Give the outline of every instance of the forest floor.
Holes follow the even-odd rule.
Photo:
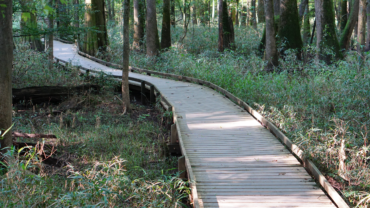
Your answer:
[[[132,112],[123,114],[118,83],[108,79],[103,76],[92,79],[79,76],[76,69],[63,69],[57,66],[51,72],[42,61],[47,54],[38,53],[24,48],[22,53],[17,53],[13,84],[17,89],[32,86],[74,86],[88,83],[100,86],[100,92],[87,91],[82,94],[70,95],[60,102],[54,103],[45,102],[36,104],[30,100],[23,102],[14,103],[13,121],[14,125],[12,130],[21,133],[38,133],[55,135],[55,139],[16,138],[16,148],[6,154],[12,158],[1,170],[0,207],[83,207],[87,206],[110,207],[188,207],[189,190],[187,182],[178,178],[177,165],[177,157],[169,155],[166,143],[169,137],[169,130],[172,119],[171,115],[165,112],[157,105],[141,105],[139,98],[135,92],[131,93]],[[26,144],[31,145],[21,149]]]
[[[209,81],[229,91],[249,104],[279,127],[292,141],[303,149],[308,157],[312,159],[333,185],[344,197],[351,206],[360,205],[365,207],[369,206],[370,192],[370,180],[368,136],[370,125],[370,55],[367,53],[362,56],[353,51],[347,52],[344,60],[334,61],[331,65],[315,60],[315,46],[306,45],[304,49],[304,61],[297,60],[294,51],[287,51],[284,59],[280,58],[279,72],[267,73],[263,71],[264,62],[258,51],[259,44],[262,33],[262,27],[257,31],[249,27],[235,27],[235,50],[227,51],[223,53],[217,52],[217,26],[191,26],[183,42],[179,42],[184,30],[180,24],[171,30],[173,48],[166,51],[162,51],[158,57],[148,58],[144,51],[132,51],[130,58],[130,65],[136,67],[198,78],[204,80]],[[109,28],[109,37],[112,43],[107,54],[99,54],[101,58],[114,63],[122,64],[122,26]],[[343,169],[338,169],[341,161],[345,164]],[[341,151],[345,151],[345,158],[340,156]]]

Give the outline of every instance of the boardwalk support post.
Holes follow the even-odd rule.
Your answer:
[[[155,103],[156,99],[155,98],[154,88],[155,89],[154,85],[151,85],[150,88],[150,101],[152,104]]]
[[[141,101],[144,106],[146,104],[145,89],[146,91],[145,87],[145,83],[143,80],[141,83]]]
[[[183,179],[187,179],[187,174],[185,160],[185,156],[182,156],[178,158],[178,171],[180,174],[179,173],[179,178]]]
[[[172,124],[171,127],[171,132],[170,141],[168,145],[169,151],[172,154],[177,155],[181,155],[181,151],[179,143],[179,140],[177,132],[176,124]]]

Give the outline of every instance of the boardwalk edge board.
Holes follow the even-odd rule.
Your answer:
[[[195,83],[200,85],[204,85],[218,92],[243,108],[250,114],[282,142],[299,160],[310,174],[313,175],[316,180],[322,187],[333,201],[339,208],[349,208],[349,206],[337,191],[330,184],[312,161],[304,157],[304,152],[296,145],[282,132],[272,123],[251,107],[246,103],[226,90],[210,82],[190,77],[154,71],[133,67],[129,66],[129,70],[132,72],[145,73],[148,75],[156,75],[181,81],[186,81]],[[166,109],[172,109],[173,114],[173,118],[177,128],[181,151],[186,161],[186,166],[192,192],[192,199],[194,207],[203,207],[199,202],[195,184],[196,179],[191,167],[190,162],[184,148],[183,141],[181,135],[180,128],[177,122],[177,116],[173,106],[161,93],[154,85],[146,81],[144,81],[148,84],[155,87],[155,89],[159,94],[161,98],[168,106]],[[122,69],[121,65],[110,63],[84,53],[78,50],[78,54],[104,65],[116,68]],[[91,71],[99,72],[100,71],[88,69],[83,67],[78,67],[88,72]],[[59,59],[55,57],[56,61],[68,64],[68,62]],[[141,82],[144,80],[136,79],[128,79],[137,82]],[[63,41],[69,43],[71,42]]]

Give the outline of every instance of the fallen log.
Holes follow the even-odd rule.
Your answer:
[[[28,101],[32,101],[32,104],[36,104],[40,103],[51,102],[53,103],[62,101],[69,96],[77,94],[82,94],[86,92],[90,92],[95,93],[99,92],[101,86],[97,85],[93,85],[90,84],[86,85],[82,85],[73,87],[55,86],[32,87],[30,87],[19,89],[12,89],[13,99],[13,104],[23,100]]]
[[[16,137],[29,138],[58,138],[54,135],[50,134],[31,134],[16,132],[12,132],[12,137]]]

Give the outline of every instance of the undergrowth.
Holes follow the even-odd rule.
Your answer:
[[[163,52],[156,58],[149,58],[143,53],[139,51],[131,51],[130,65],[141,68],[194,77],[211,82],[227,90],[248,103],[278,126],[290,139],[304,150],[307,156],[313,160],[331,181],[337,184],[335,188],[344,195],[346,199],[351,205],[368,206],[367,200],[370,196],[370,181],[368,137],[368,131],[370,127],[370,56],[366,53],[362,62],[357,53],[349,52],[344,60],[328,65],[314,59],[315,48],[308,46],[304,49],[306,56],[306,63],[296,60],[294,52],[286,52],[284,59],[280,58],[280,71],[275,73],[267,73],[263,72],[264,61],[260,56],[256,55],[262,28],[257,31],[249,27],[236,27],[236,51],[217,52],[217,27],[207,27],[195,26],[194,30],[190,28],[186,37],[183,42],[178,42],[183,33],[183,28],[179,26],[171,29],[173,46],[170,50]],[[120,27],[110,29],[109,33],[112,40],[108,60],[122,64],[121,43]],[[339,167],[341,149],[345,152],[344,162],[345,168],[340,172]]]
[[[88,82],[106,87],[98,94],[88,93],[72,96],[58,104],[40,104],[36,106],[27,106],[20,110],[14,110],[13,120],[14,124],[12,131],[27,133],[33,133],[54,134],[58,139],[17,139],[18,144],[38,142],[34,145],[21,148],[12,148],[3,155],[4,162],[0,168],[0,207],[187,207],[187,202],[190,191],[186,182],[178,178],[177,165],[177,158],[168,155],[165,143],[169,137],[168,128],[171,120],[165,113],[154,106],[143,106],[132,100],[132,113],[123,115],[119,93],[114,91],[117,84],[103,77],[97,77],[91,80],[83,77],[75,77],[73,70],[66,70],[64,77],[72,79],[77,82]],[[52,80],[59,80],[60,85],[71,85],[65,80],[61,80],[60,74],[50,70],[51,81],[41,85],[40,80],[46,78],[41,75],[32,75],[36,79],[15,73],[14,80],[22,80],[26,83],[19,82],[18,87],[35,86],[42,86],[56,83]],[[15,63],[15,71],[22,69],[20,60],[29,61],[34,64],[25,73],[40,72],[45,69],[31,69],[35,67],[47,67],[40,62],[44,55],[26,49],[24,55],[28,59],[19,59]],[[44,163],[49,158],[53,158],[52,163]]]

